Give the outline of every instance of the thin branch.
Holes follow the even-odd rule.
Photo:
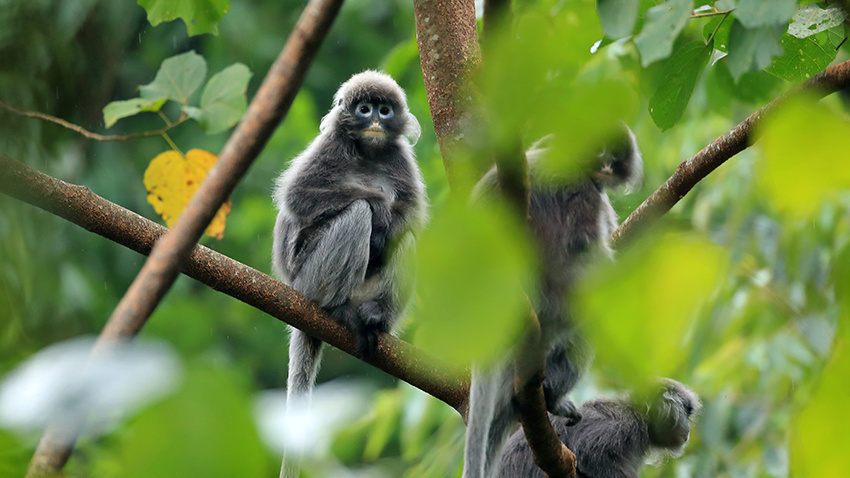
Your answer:
[[[99,196],[86,187],[70,184],[39,172],[7,156],[0,153],[0,192],[63,218],[87,230],[144,255],[148,255],[156,242],[165,235],[168,229]],[[350,354],[354,352],[354,339],[348,330],[330,317],[323,309],[297,291],[267,275],[204,246],[195,245],[187,262],[183,266],[182,273],[218,291],[235,298]],[[469,374],[437,359],[395,337],[386,334],[380,336],[375,356],[366,362],[404,381],[443,401],[464,415],[466,411]]]
[[[801,83],[759,110],[731,130],[708,145],[693,157],[681,163],[671,177],[645,200],[618,228],[611,236],[612,244],[616,244],[633,235],[641,228],[646,227],[665,214],[701,180],[731,157],[745,149],[754,140],[753,133],[765,118],[771,115],[774,109],[791,99],[805,94],[819,98],[850,86],[850,60],[832,66]]]
[[[189,117],[182,117],[177,121],[173,123],[166,121],[167,126],[163,128],[155,130],[133,133],[125,135],[102,135],[88,131],[80,126],[74,124],[60,118],[39,112],[27,111],[21,110],[0,101],[0,108],[4,109],[17,115],[39,119],[54,123],[68,129],[76,132],[89,139],[100,141],[116,141],[123,142],[136,139],[161,135],[186,121]]]
[[[546,349],[543,344],[539,320],[531,307],[529,307],[529,330],[515,363],[515,371],[514,396],[518,410],[520,421],[527,443],[531,449],[534,461],[548,477],[572,478],[576,476],[576,457],[561,440],[553,428],[547,410],[543,387],[545,376],[545,355]]]
[[[183,212],[172,230],[156,243],[148,259],[111,315],[94,346],[93,354],[106,352],[116,341],[132,337],[139,332],[150,315],[173,283],[204,230],[262,149],[289,108],[319,47],[342,4],[342,0],[311,0],[305,8],[281,53],[275,61],[251,103],[246,114],[223,148],[218,161]],[[49,440],[41,440],[29,468],[33,474],[60,470],[68,460],[75,440],[71,436],[76,431],[50,426],[44,436],[49,439],[56,431],[69,443],[67,447],[57,447]]]

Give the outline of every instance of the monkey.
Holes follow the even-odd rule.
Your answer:
[[[591,361],[592,351],[573,323],[565,299],[577,277],[594,257],[613,258],[608,238],[617,226],[617,217],[605,190],[623,186],[630,190],[642,180],[642,159],[634,134],[623,123],[615,138],[591,161],[589,170],[577,177],[563,178],[541,168],[541,160],[548,152],[551,135],[535,143],[527,152],[530,187],[529,204],[529,226],[536,243],[541,259],[538,289],[532,298],[547,351],[543,387],[548,411],[564,418],[563,424],[572,425],[581,421],[582,414],[567,396]],[[514,372],[511,363],[501,363],[486,369],[473,365],[464,460],[463,478],[490,478],[495,471],[503,444],[517,426],[517,411],[513,400]],[[472,199],[494,194],[498,188],[497,171],[492,167],[473,189]]]
[[[640,469],[651,452],[675,456],[680,455],[689,438],[691,421],[701,408],[699,397],[683,384],[671,379],[667,379],[650,394],[647,400],[598,398],[582,405],[579,409],[583,417],[581,421],[573,425],[568,424],[566,418],[550,415],[554,429],[564,444],[575,454],[577,461],[577,477],[582,478],[638,478]],[[534,462],[533,457],[522,430],[518,430],[508,439],[497,476],[505,478],[524,477],[530,478],[545,477],[542,471]]]
[[[411,275],[403,263],[403,255],[414,246],[414,236],[424,225],[428,213],[424,182],[412,148],[421,133],[419,122],[409,111],[404,91],[388,74],[369,70],[351,76],[335,93],[330,111],[320,122],[320,133],[277,179],[273,196],[278,213],[274,228],[272,259],[273,269],[278,278],[320,305],[338,322],[349,329],[355,337],[355,355],[363,359],[374,354],[379,334],[390,332],[405,310],[412,295]],[[321,341],[290,326],[287,400],[310,395],[321,357]]]

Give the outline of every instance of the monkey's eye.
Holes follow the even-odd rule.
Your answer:
[[[381,104],[378,108],[379,116],[383,119],[387,119],[392,118],[393,114],[393,111],[392,106],[385,104]]]
[[[357,116],[364,118],[369,118],[372,114],[372,104],[365,102],[360,102],[355,108],[355,112]]]

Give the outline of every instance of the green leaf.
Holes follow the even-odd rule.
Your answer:
[[[577,308],[576,317],[587,331],[592,344],[597,344],[595,364],[609,377],[636,384],[651,376],[670,376],[687,358],[686,335],[698,307],[713,291],[721,275],[723,265],[728,261],[725,251],[697,236],[667,233],[644,238],[616,258],[616,263],[606,263],[590,271],[580,283],[573,298]]]
[[[728,52],[728,47],[729,37],[731,26],[733,22],[731,17],[719,15],[721,16],[713,16],[706,24],[703,29],[703,37],[707,43],[711,38],[714,43],[714,47],[721,52]]]
[[[784,50],[784,54],[773,59],[772,64],[765,70],[769,73],[791,82],[800,83],[826,68],[836,57],[838,52],[836,48],[843,40],[843,27],[833,29],[803,38],[799,38],[789,34],[783,35],[779,40]]]
[[[644,67],[667,57],[671,54],[674,42],[686,24],[693,10],[693,0],[668,0],[668,1],[649,9],[646,16],[646,23],[640,33],[635,39],[635,43],[641,55],[641,62]]]
[[[604,32],[609,37],[615,39],[621,38],[631,34],[637,19],[639,0],[597,0],[597,8]]]
[[[664,80],[656,90],[649,102],[649,112],[657,126],[663,130],[669,129],[681,118],[692,94],[699,76],[707,64],[713,49],[713,44],[705,45],[699,41],[685,44],[675,52],[673,56],[665,62],[662,74]]]
[[[773,0],[769,1],[761,0],[739,0],[735,9],[734,14],[737,20],[747,28],[753,29],[760,27],[780,25],[784,27],[789,21],[795,13],[797,5],[797,0]]]
[[[246,90],[252,74],[248,67],[240,63],[236,63],[226,68],[212,77],[204,89],[201,99],[201,107],[203,113],[200,123],[208,134],[214,134],[225,130],[238,122],[244,114],[247,107]]]
[[[115,101],[107,104],[103,109],[104,122],[107,129],[115,124],[120,119],[135,115],[141,112],[157,112],[168,99],[164,97],[159,98],[138,98],[120,101]]]
[[[789,445],[791,452],[791,469],[794,476],[843,476],[850,467],[850,455],[846,451],[850,445],[850,434],[848,434],[846,421],[837,416],[850,401],[850,389],[847,384],[847,378],[850,374],[850,352],[848,348],[849,338],[845,329],[842,339],[836,346],[833,356],[823,372],[820,383],[811,400],[794,421]],[[847,322],[842,323],[846,328]]]
[[[207,66],[204,58],[192,51],[191,51],[165,59],[162,63],[153,82],[140,87],[140,97],[145,98],[160,98],[165,97],[185,105],[188,101],[191,94],[197,90],[203,82],[207,72]]]
[[[531,246],[522,223],[510,215],[506,206],[500,208],[483,200],[474,208],[458,201],[451,201],[437,213],[417,244],[418,255],[417,306],[417,330],[414,343],[435,355],[457,364],[467,365],[473,361],[489,361],[503,357],[506,351],[517,339],[526,318],[528,304],[525,292],[533,283],[534,263]]]
[[[729,42],[729,54],[727,58],[727,63],[731,74],[736,82],[745,72],[761,70],[768,67],[771,63],[773,57],[783,54],[782,47],[777,40],[782,36],[785,26],[768,26],[751,29],[746,28],[737,21],[731,27]]]
[[[144,412],[127,427],[118,444],[120,461],[123,466],[121,477],[158,477],[162,478],[196,476],[217,477],[240,476],[261,476],[268,473],[265,454],[253,421],[250,398],[240,379],[228,372],[205,365],[197,366],[188,370],[184,386],[176,395]]]
[[[181,18],[187,26],[187,31],[190,36],[206,33],[217,35],[218,31],[218,25],[231,6],[229,0],[138,0],[138,4],[146,10],[148,20],[154,27],[160,23],[170,21]]]
[[[805,38],[841,25],[847,16],[847,12],[843,9],[839,7],[831,7],[824,9],[814,4],[809,4],[800,7],[794,16],[791,23],[788,28],[788,34],[792,35],[798,38]]]
[[[766,198],[776,209],[793,217],[804,217],[812,215],[826,199],[833,198],[850,187],[850,169],[847,164],[847,140],[850,136],[850,124],[846,119],[812,100],[794,102],[776,110],[774,115],[766,120],[761,130],[760,147],[764,154],[759,176],[759,186]]]

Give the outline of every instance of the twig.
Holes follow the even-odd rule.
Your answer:
[[[123,142],[135,139],[162,135],[171,129],[183,123],[189,117],[181,117],[181,119],[173,123],[167,121],[167,126],[163,128],[155,130],[133,133],[125,135],[102,135],[91,132],[79,126],[57,117],[52,116],[45,113],[21,110],[0,101],[0,108],[21,116],[30,117],[48,121],[78,133],[87,138],[99,141],[116,141]]]
[[[245,116],[225,145],[216,164],[183,212],[172,230],[156,243],[148,259],[110,317],[96,342],[92,354],[104,353],[117,341],[127,339],[137,334],[174,281],[182,266],[189,258],[193,248],[212,218],[264,146],[287,111],[299,89],[307,69],[341,6],[343,0],[310,0],[282,51],[271,68],[251,103]],[[58,432],[69,442],[67,447],[57,446],[49,440],[42,440],[30,464],[30,473],[35,475],[58,471],[64,466],[72,450],[74,439],[68,439],[68,431],[51,425],[45,433],[45,439]]]
[[[616,244],[633,235],[641,228],[646,227],[665,214],[701,180],[726,161],[749,146],[754,128],[758,127],[766,116],[769,116],[776,107],[803,94],[821,98],[844,88],[850,87],[850,60],[829,67],[805,81],[771,102],[704,148],[693,157],[682,162],[672,176],[643,202],[618,228],[611,236],[612,244]]]

